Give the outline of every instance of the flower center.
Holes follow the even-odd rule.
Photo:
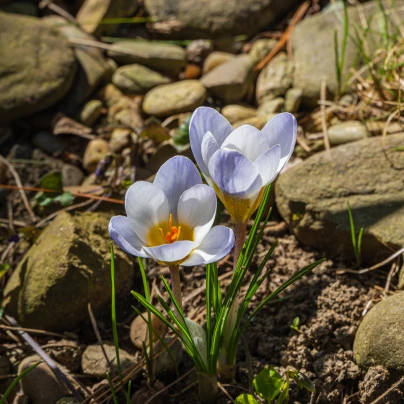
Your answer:
[[[160,223],[149,230],[148,235],[148,243],[151,247],[160,245],[165,244],[171,244],[177,241],[182,240],[186,240],[193,241],[193,228],[183,223],[180,226],[177,222],[175,226],[173,223],[173,216],[171,213],[167,222]]]
[[[173,226],[172,223],[172,214],[169,215],[168,226],[168,231],[164,234],[163,228],[159,227],[159,228],[162,238],[168,243],[172,243],[175,241],[179,240],[181,230],[181,226]]]

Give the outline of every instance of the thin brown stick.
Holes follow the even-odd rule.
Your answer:
[[[92,310],[91,304],[89,301],[88,306],[88,311],[93,328],[95,334],[99,345],[100,345],[102,352],[107,363],[107,365],[110,372],[111,370],[111,363],[107,355],[98,327],[96,320],[96,319]]]
[[[321,99],[322,102],[320,107],[321,111],[321,121],[324,140],[325,149],[330,151],[330,141],[329,141],[327,125],[326,118],[326,107],[324,103],[326,99],[326,82],[323,80],[321,83],[321,91],[320,95]]]
[[[217,382],[219,388],[233,404],[235,402],[233,398],[231,396],[227,391],[223,385],[219,382]]]
[[[20,332],[28,332],[32,334],[43,335],[52,336],[65,339],[67,337],[64,335],[52,332],[48,332],[43,330],[34,329],[21,327],[8,326],[6,325],[0,324],[0,329],[11,330],[11,331]]]
[[[275,47],[270,51],[268,55],[257,64],[254,69],[256,70],[260,70],[266,66],[266,64],[270,62],[283,48],[286,44],[293,30],[296,25],[303,17],[310,5],[310,0],[306,0],[298,9],[292,18],[290,23],[282,35]]]
[[[402,378],[395,383],[387,390],[375,400],[370,403],[371,404],[376,404],[380,402],[391,392],[396,388],[400,386],[404,381],[404,375]]]
[[[36,221],[36,217],[30,205],[27,197],[23,189],[22,188],[22,184],[20,180],[20,178],[18,174],[14,168],[4,157],[0,155],[0,161],[5,164],[13,176],[16,183],[18,187],[20,187],[19,191],[25,207],[33,223]]]

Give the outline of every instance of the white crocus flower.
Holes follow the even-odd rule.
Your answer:
[[[295,145],[297,130],[297,121],[291,113],[281,113],[270,119],[261,131],[250,125],[243,125],[234,130],[229,122],[216,110],[206,107],[199,107],[193,114],[190,124],[190,143],[196,161],[207,181],[215,190],[217,194],[236,223],[244,223],[257,208],[261,200],[265,186],[273,182],[292,154]]]
[[[203,184],[199,172],[193,163],[187,157],[177,156],[165,162],[157,173],[153,183],[142,181],[136,182],[128,189],[125,199],[125,205],[127,216],[116,216],[111,218],[109,225],[109,231],[112,238],[123,250],[130,254],[141,257],[152,258],[165,265],[176,266],[180,265],[189,266],[211,263],[219,260],[229,253],[234,243],[234,234],[232,230],[224,226],[212,226],[215,217],[217,201],[215,193],[209,186]]]

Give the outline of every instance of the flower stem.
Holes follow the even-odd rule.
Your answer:
[[[174,296],[182,312],[183,310],[182,299],[181,284],[179,272],[179,266],[178,266],[172,265],[174,266],[169,266],[169,268],[171,279],[171,285]],[[179,320],[181,319],[181,316],[177,313],[176,313]]]
[[[240,255],[246,238],[246,234],[247,224],[246,222],[243,222],[239,223],[235,223],[235,230],[234,228],[235,238],[234,252],[233,271],[236,268],[238,259]]]
[[[216,402],[217,388],[217,374],[198,373],[198,383],[199,397],[202,403],[207,404],[214,403]]]

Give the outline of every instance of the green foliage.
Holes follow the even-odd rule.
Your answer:
[[[52,172],[47,174],[40,179],[40,187],[48,190],[52,192],[38,192],[34,198],[34,202],[43,208],[55,204],[59,204],[65,207],[72,205],[74,201],[74,195],[70,192],[63,192],[62,176],[60,172]]]
[[[10,394],[14,388],[23,377],[32,370],[38,366],[41,362],[38,362],[26,369],[19,375],[16,377],[7,389],[3,396],[2,396],[0,400],[0,404],[6,404],[7,400],[7,398]]]
[[[291,326],[290,327],[295,330],[295,331],[300,332],[299,328],[300,324],[300,319],[299,317],[295,317],[293,321]]]
[[[180,145],[185,145],[189,144],[190,140],[189,135],[189,126],[191,118],[191,115],[188,115],[178,129],[173,139],[175,144]]]
[[[356,266],[359,268],[361,264],[361,256],[362,240],[364,228],[361,228],[358,235],[358,238],[356,238],[355,226],[354,223],[352,211],[350,207],[349,203],[347,203],[350,226],[351,235],[355,258],[356,262]]]
[[[253,382],[254,389],[259,396],[264,399],[269,403],[277,397],[281,391],[283,387],[284,383],[282,376],[275,370],[273,366],[267,366],[257,375]]]
[[[336,72],[338,87],[338,91],[340,95],[343,91],[342,86],[342,74],[345,64],[346,49],[349,31],[349,21],[347,8],[347,4],[346,0],[343,0],[344,17],[343,22],[343,34],[341,54],[339,50],[338,31],[336,29],[334,32],[334,46],[335,58]]]
[[[10,268],[10,265],[8,264],[2,263],[4,264],[0,264],[0,279],[5,275]]]
[[[288,370],[285,375],[285,379],[275,370],[273,366],[266,366],[255,378],[253,382],[254,389],[256,394],[270,404],[276,399],[277,404],[282,404],[288,402],[289,394],[290,379],[294,379],[296,382],[299,388],[308,390],[310,392],[314,392],[315,390],[314,386],[306,376],[296,370]],[[235,404],[254,404],[259,402],[251,395],[249,394],[243,394],[236,398]]]

